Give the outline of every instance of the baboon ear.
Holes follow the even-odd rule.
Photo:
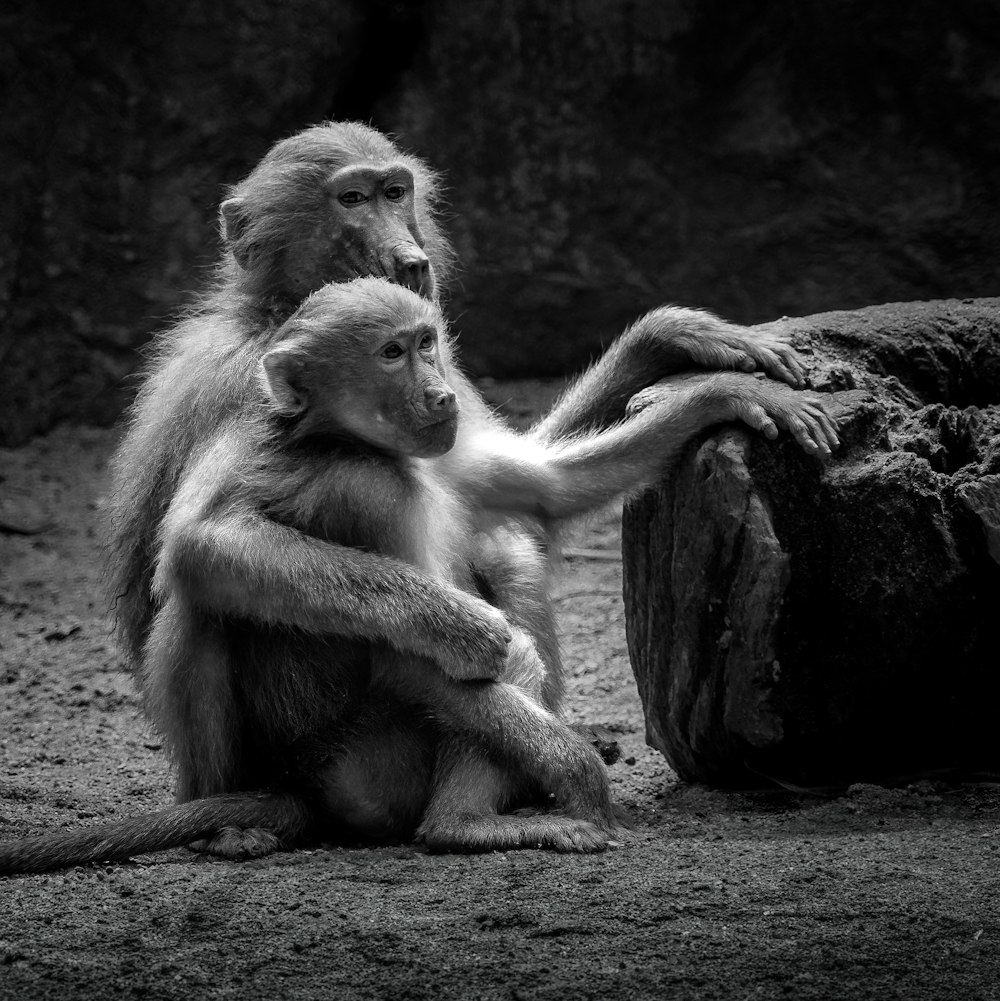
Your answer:
[[[304,359],[291,348],[277,348],[265,355],[260,362],[269,397],[278,411],[289,416],[296,416],[304,412],[308,405],[308,395],[303,383],[303,375],[305,367]]]
[[[223,237],[232,250],[238,264],[245,270],[249,268],[251,256],[252,245],[248,246],[245,241],[245,236],[249,221],[249,214],[243,198],[233,197],[222,202],[220,206],[220,224]]]
[[[230,243],[235,243],[242,237],[247,221],[244,199],[239,197],[232,197],[222,202],[220,206],[220,221],[223,237]]]

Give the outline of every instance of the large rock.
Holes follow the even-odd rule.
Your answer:
[[[817,389],[866,391],[866,399],[843,425],[843,448],[826,465],[808,457],[786,438],[776,444],[734,426],[715,431],[688,451],[671,477],[627,506],[624,521],[625,591],[629,647],[646,714],[648,741],[663,751],[682,778],[721,784],[760,784],[763,776],[801,785],[952,769],[1000,767],[995,711],[1000,697],[1000,299],[891,305],[778,321],[793,330]]]

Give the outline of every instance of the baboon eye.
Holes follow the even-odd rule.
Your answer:
[[[431,332],[427,332],[419,339],[418,350],[425,351],[432,349],[434,347],[436,340],[435,335]]]
[[[385,358],[392,360],[401,357],[405,352],[401,345],[397,343],[390,343],[384,347],[380,353]]]
[[[366,195],[362,192],[357,190],[350,190],[344,192],[339,195],[339,201],[345,205],[354,205],[368,200]]]
[[[392,201],[398,201],[405,197],[406,193],[406,188],[400,184],[396,184],[390,186],[385,189],[384,194],[387,200]]]

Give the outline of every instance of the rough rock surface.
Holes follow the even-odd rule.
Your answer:
[[[685,778],[724,784],[759,784],[762,776],[802,784],[1000,766],[994,714],[1000,686],[1000,299],[899,304],[778,321],[792,327],[817,389],[866,391],[868,398],[843,425],[843,447],[828,464],[809,458],[787,439],[774,444],[737,427],[720,430],[690,449],[671,477],[627,507],[624,522],[625,590],[630,651],[645,709],[648,738]]]

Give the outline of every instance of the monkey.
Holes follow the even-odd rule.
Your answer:
[[[565,851],[600,851],[617,830],[606,774],[596,752],[546,705],[543,693],[548,670],[531,637],[481,596],[473,568],[481,558],[502,570],[491,526],[492,516],[528,513],[547,521],[571,518],[652,481],[697,431],[716,423],[739,419],[772,438],[785,426],[809,452],[830,451],[839,441],[822,397],[738,373],[718,373],[656,400],[609,429],[542,442],[512,434],[495,419],[466,421],[454,385],[458,371],[441,308],[401,285],[371,277],[324,286],[262,344],[253,391],[192,459],[165,514],[153,585],[158,605],[147,646],[145,689],[176,755],[196,753],[223,774],[237,749],[267,789],[215,795],[100,828],[0,845],[0,872],[32,871],[214,839],[256,855],[303,836],[348,830],[378,839],[420,836],[432,847],[477,850],[543,846]],[[553,796],[556,812],[519,816],[498,813],[535,791]],[[192,721],[204,730],[200,749],[189,745]],[[498,769],[506,780],[499,801],[494,788]]]
[[[231,682],[217,677],[215,690],[188,678],[198,702],[179,685],[168,698],[151,697],[156,684],[154,623],[162,607],[152,582],[161,555],[164,520],[185,475],[254,389],[259,364],[268,343],[306,297],[324,285],[367,275],[386,278],[433,302],[439,300],[452,265],[452,254],[437,222],[440,182],[427,166],[366,125],[333,122],[314,126],[277,143],[247,177],[228,191],[219,210],[224,249],[213,287],[187,316],[158,339],[147,361],[145,379],[127,416],[124,437],[113,461],[108,543],[109,593],[119,644],[155,728],[178,727],[188,734],[174,741],[177,802],[259,786],[263,777],[241,753],[199,753],[210,722],[232,710]],[[793,386],[802,385],[803,369],[792,346],[776,334],[756,335],[704,312],[663,306],[633,323],[534,429],[531,438],[542,445],[615,425],[633,394],[667,375],[693,368],[759,371]],[[529,571],[515,587],[512,552],[530,568],[545,565],[556,523],[536,512],[496,513],[492,527],[482,532],[475,578],[483,594],[491,595],[511,622],[530,637],[546,666],[542,695],[546,706],[557,707],[564,680],[544,572]],[[505,434],[472,383],[458,370],[453,385],[466,426],[478,426],[501,438]]]
[[[112,463],[113,490],[108,533],[109,590],[118,640],[126,660],[134,669],[141,661],[146,637],[156,609],[151,592],[151,570],[156,556],[159,525],[185,464],[197,449],[238,406],[255,374],[256,359],[243,349],[271,335],[313,290],[330,281],[345,281],[363,274],[385,275],[433,299],[450,268],[451,251],[434,218],[440,182],[424,163],[403,153],[378,132],[356,122],[310,128],[275,145],[245,180],[229,189],[218,211],[226,248],[211,288],[180,322],[158,339],[147,357],[146,375],[127,418],[128,429]]]

